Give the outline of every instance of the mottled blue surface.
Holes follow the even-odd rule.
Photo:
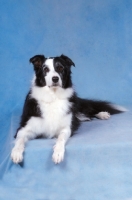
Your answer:
[[[0,133],[0,176],[4,175],[0,185],[0,200],[16,200],[20,199],[45,200],[78,200],[82,199],[95,200],[127,200],[132,197],[132,65],[132,0],[122,0],[118,1],[114,0],[69,0],[65,1],[59,0],[25,0],[21,1],[17,0],[0,0],[0,59],[1,63],[0,72]],[[108,121],[103,121],[97,120],[87,123],[83,123],[77,134],[69,141],[67,145],[65,161],[60,165],[54,165],[51,160],[52,148],[55,140],[38,140],[30,141],[26,149],[24,166],[14,165],[10,160],[9,156],[11,147],[13,144],[13,136],[17,127],[25,96],[29,88],[33,73],[32,67],[29,63],[28,59],[36,54],[44,54],[46,57],[60,55],[63,53],[70,57],[77,66],[72,69],[74,86],[78,94],[83,97],[106,100],[122,105],[131,110],[124,114],[114,116]]]

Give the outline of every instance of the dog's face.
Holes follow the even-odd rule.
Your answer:
[[[30,62],[33,63],[35,72],[36,74],[36,85],[41,87],[45,86],[52,87],[58,87],[67,88],[72,86],[71,77],[71,67],[72,65],[75,66],[72,60],[66,56],[62,55],[58,57],[46,58],[42,55],[36,55],[30,59]]]

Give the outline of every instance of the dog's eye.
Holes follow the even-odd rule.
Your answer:
[[[44,70],[45,73],[49,72],[49,68],[47,67],[45,67]]]
[[[57,72],[63,72],[63,67],[61,66],[57,66],[56,69]]]

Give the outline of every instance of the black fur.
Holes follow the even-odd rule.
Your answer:
[[[71,128],[72,130],[72,134],[77,130],[80,124],[80,122],[77,116],[79,113],[83,114],[90,119],[95,117],[95,115],[102,111],[106,111],[110,113],[111,114],[116,114],[121,112],[123,112],[113,107],[111,103],[104,101],[100,101],[84,99],[80,98],[74,92],[74,95],[68,100],[73,103],[72,104],[72,105],[69,112],[72,112],[72,116],[73,115]],[[75,65],[71,59],[64,55],[60,55],[62,56],[56,57],[54,59],[54,66],[57,71],[57,66],[65,68],[65,69],[58,73],[63,81],[63,85],[62,86],[64,89],[72,87],[71,72],[71,65],[75,66]],[[37,117],[41,117],[41,112],[38,105],[37,101],[30,96],[31,92],[32,91],[30,91],[27,96],[25,102],[22,115],[21,118],[20,126],[18,130],[26,125],[27,121],[33,116]],[[35,84],[39,87],[43,87],[46,85],[45,78],[44,63],[46,59],[45,56],[41,55],[36,55],[30,59],[30,61],[33,65],[36,76]],[[17,134],[17,132],[15,136],[16,138]]]
[[[113,114],[117,114],[123,112],[111,106],[113,105],[109,102],[105,101],[103,101],[91,100],[78,98],[78,99],[77,103],[79,112],[82,113],[88,117],[91,118],[95,117],[96,114],[103,111],[105,112],[106,111],[112,115]]]

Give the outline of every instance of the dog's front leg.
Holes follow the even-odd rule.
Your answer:
[[[23,154],[25,146],[25,141],[26,143],[25,138],[17,138],[15,142],[15,145],[13,149],[12,148],[11,157],[12,161],[17,164],[23,161]]]
[[[55,146],[53,148],[53,152],[52,159],[55,164],[57,164],[63,161],[64,158],[65,148],[66,143],[69,138],[71,134],[71,131],[68,127],[67,129],[63,129],[59,135],[56,142]]]
[[[12,150],[11,154],[11,158],[13,162],[17,164],[23,161],[23,155],[25,147],[26,142],[30,139],[32,139],[30,135],[31,135],[31,132],[27,130],[26,131],[26,127],[21,129],[20,129],[17,134],[17,137],[15,141],[15,145]]]

